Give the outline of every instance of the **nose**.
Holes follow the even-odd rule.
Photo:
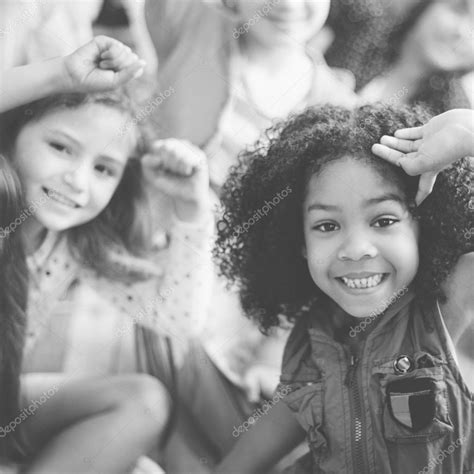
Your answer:
[[[88,168],[84,163],[71,169],[65,172],[63,176],[63,179],[66,185],[74,192],[78,194],[86,193],[89,181],[89,173]]]
[[[341,260],[347,260],[358,261],[367,258],[375,258],[378,253],[377,247],[372,242],[368,233],[360,230],[349,233],[344,239],[338,250],[337,258]]]

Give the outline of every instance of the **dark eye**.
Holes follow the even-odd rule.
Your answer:
[[[391,226],[399,221],[396,219],[385,217],[384,218],[380,218],[375,221],[374,226],[377,227],[382,227],[380,228]]]
[[[324,222],[326,223],[319,224],[313,227],[313,229],[317,230],[324,233],[336,231],[338,227],[337,224],[329,222]]]
[[[49,144],[51,148],[52,148],[59,152],[65,152],[69,153],[69,151],[68,147],[59,142],[50,142]]]
[[[113,176],[115,176],[115,173],[113,169],[105,165],[103,165],[99,164],[95,166],[96,171],[100,174],[112,177]]]

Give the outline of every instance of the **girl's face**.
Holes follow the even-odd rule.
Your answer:
[[[348,157],[328,164],[317,175],[313,175],[309,182],[303,210],[304,216],[305,255],[311,276],[317,286],[348,314],[360,318],[368,316],[393,300],[398,291],[408,286],[415,276],[418,268],[418,227],[405,205],[403,193],[396,185],[386,180],[368,164]]]
[[[404,47],[416,51],[419,58],[430,71],[439,71],[450,72],[474,69],[474,46],[473,42],[474,20],[474,2],[470,0],[436,0],[429,6],[418,21],[405,42]]]
[[[37,208],[33,218],[49,230],[62,231],[89,222],[104,210],[111,199],[121,179],[128,159],[134,147],[134,140],[131,134],[119,134],[126,119],[122,112],[101,104],[87,104],[74,109],[58,109],[50,112],[37,121],[28,122],[20,132],[16,140],[13,158],[24,186],[27,202]]]
[[[323,27],[329,12],[330,0],[235,0],[241,24],[248,27],[248,34],[271,47],[279,44],[300,42],[304,45],[308,41]]]

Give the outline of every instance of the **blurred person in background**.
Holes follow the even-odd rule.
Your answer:
[[[461,108],[472,107],[472,97],[468,97],[461,81],[463,76],[474,70],[474,3],[466,0],[423,0],[410,10],[406,20],[393,31],[389,39],[389,50],[390,65],[384,73],[374,78],[361,92],[362,99],[377,100],[396,99],[403,103],[420,103],[431,109],[431,113],[438,114],[453,108]]]
[[[314,104],[328,102],[348,105],[354,102],[354,95],[327,66],[321,51],[314,45],[313,40],[321,31],[326,20],[330,5],[330,0],[315,0],[296,2],[288,0],[225,0],[223,9],[219,2],[157,0],[146,3],[146,20],[159,60],[159,81],[162,88],[172,86],[176,91],[161,106],[154,117],[162,137],[185,138],[204,149],[209,157],[212,186],[218,191],[226,176],[228,168],[235,163],[238,153],[257,139],[260,134],[276,120]]]
[[[59,2],[51,0],[33,1],[0,0],[0,68],[3,70],[37,61],[42,59],[66,55],[71,53],[80,46],[91,40],[93,36],[92,23],[98,14],[103,0],[86,0],[79,2],[72,0],[67,0]]]
[[[47,58],[69,54],[88,41],[95,35],[105,34],[121,41],[128,45],[142,58],[147,62],[146,74],[156,73],[157,63],[152,44],[147,32],[144,16],[144,2],[132,0],[67,0],[59,2],[52,0],[35,1],[0,0],[0,69],[7,69]]]
[[[386,49],[389,37],[394,28],[405,18],[408,10],[420,0],[399,0],[395,3],[384,0],[341,0],[332,3],[327,23],[327,27],[333,31],[333,40],[326,53],[325,57],[330,67],[342,68],[351,72],[354,76],[357,91],[363,87],[373,78],[384,71],[387,65]]]
[[[354,74],[358,90],[365,101],[387,100],[396,103],[420,103],[431,109],[434,114],[458,107],[472,107],[474,97],[471,79],[463,77],[474,69],[474,46],[473,42],[474,14],[474,3],[464,0],[423,0],[392,2],[361,0],[345,0],[333,5],[329,22],[336,38],[325,56],[330,65],[349,69]]]

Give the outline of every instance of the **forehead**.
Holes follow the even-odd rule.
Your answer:
[[[346,203],[352,204],[373,198],[382,192],[386,192],[399,195],[403,199],[404,193],[400,186],[391,179],[389,175],[384,175],[381,168],[377,167],[366,159],[362,159],[350,157],[345,157],[335,161],[329,162],[319,172],[312,175],[307,185],[306,200],[312,200],[317,199],[339,204],[342,206]]]
[[[137,132],[128,113],[104,104],[92,103],[73,108],[58,108],[48,112],[36,121],[26,124],[36,128],[37,132],[56,134],[68,137],[80,147],[96,152],[103,150],[112,151],[117,157],[122,156],[128,157],[137,144]]]

